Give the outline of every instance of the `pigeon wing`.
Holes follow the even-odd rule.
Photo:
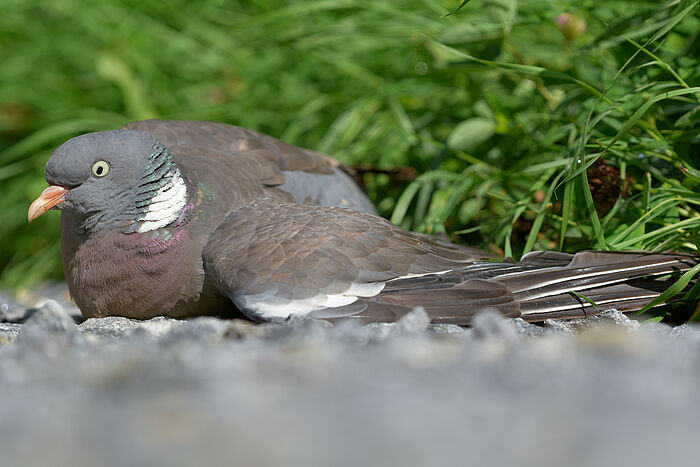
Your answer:
[[[226,158],[239,160],[243,154],[248,158],[253,158],[262,174],[261,182],[267,186],[279,188],[293,195],[294,199],[300,203],[345,207],[373,213],[374,207],[366,195],[349,174],[350,170],[338,161],[326,155],[292,145],[263,134],[236,126],[220,123],[197,121],[180,121],[146,120],[127,124],[123,129],[149,132],[168,148],[179,146],[187,154],[187,147],[198,147],[211,148],[214,161],[221,162]]]
[[[643,307],[670,285],[669,276],[697,265],[698,257],[677,253],[613,252],[581,252],[574,255],[554,252],[536,252],[525,256],[522,261],[487,262],[480,255],[403,230],[378,217],[346,209],[255,201],[229,215],[210,238],[204,253],[205,270],[244,313],[256,319],[277,319],[301,314],[324,319],[354,318],[366,322],[393,321],[418,306],[424,308],[432,322],[468,325],[475,313],[491,309],[509,317],[521,317],[529,321],[541,321],[545,319],[583,317],[611,309],[633,311]]]
[[[258,200],[231,213],[210,237],[203,254],[206,272],[243,312],[256,319],[286,318],[291,315],[305,315],[313,311],[336,309],[342,315],[353,313],[357,308],[340,309],[366,298],[377,296],[394,281],[403,278],[415,278],[448,271],[469,264],[484,257],[469,250],[432,240],[401,229],[381,218],[354,210],[272,202]],[[378,314],[389,316],[386,311],[397,307],[388,302],[372,305]],[[505,286],[496,283],[492,288],[507,293]],[[436,300],[445,300],[439,293],[434,295]],[[431,297],[423,297],[423,303]]]

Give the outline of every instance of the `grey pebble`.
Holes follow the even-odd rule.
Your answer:
[[[13,300],[5,294],[0,294],[0,323],[19,323],[24,321],[36,311],[36,308],[25,306]]]
[[[11,323],[0,323],[0,345],[8,344],[14,342],[19,334],[21,328],[21,324]]]
[[[23,344],[38,344],[47,343],[53,340],[69,340],[76,336],[78,332],[73,318],[67,313],[59,302],[50,299],[44,301],[27,319],[22,327],[18,337],[18,341]]]
[[[517,339],[519,336],[511,320],[505,318],[499,313],[495,311],[487,310],[477,314],[473,319],[472,326],[475,336],[482,339],[487,338],[504,339],[502,340],[511,341]]]

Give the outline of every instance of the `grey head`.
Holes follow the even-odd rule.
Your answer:
[[[69,140],[54,151],[47,163],[45,173],[47,182],[51,185],[32,205],[29,215],[30,221],[49,209],[59,209],[73,216],[78,222],[79,228],[84,231],[120,230],[125,233],[143,232],[162,227],[175,221],[180,215],[186,203],[187,189],[179,170],[167,149],[149,133],[132,130],[115,130],[82,135]]]

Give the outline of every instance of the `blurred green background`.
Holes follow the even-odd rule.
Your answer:
[[[456,240],[515,256],[532,249],[667,249],[696,250],[694,234],[700,224],[697,193],[699,157],[700,24],[697,1],[621,1],[473,0],[451,15],[461,2],[454,0],[359,1],[105,0],[96,3],[77,0],[4,0],[0,24],[0,191],[3,221],[0,225],[0,285],[15,286],[61,277],[58,214],[50,213],[27,226],[26,207],[44,189],[43,167],[51,151],[64,140],[84,132],[116,128],[130,121],[149,118],[212,120],[240,125],[335,156],[346,163],[385,169],[412,167],[419,176],[413,181],[389,174],[367,173],[364,181],[381,214],[405,227],[428,232],[447,232]]]

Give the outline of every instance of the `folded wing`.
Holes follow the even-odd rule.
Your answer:
[[[237,126],[220,123],[197,121],[179,121],[148,120],[130,123],[122,128],[149,132],[169,149],[179,148],[179,152],[186,155],[188,147],[209,149],[214,161],[221,156],[239,159],[243,157],[256,163],[253,167],[246,167],[249,174],[259,174],[260,182],[269,187],[277,187],[291,194],[298,203],[345,207],[366,212],[374,213],[374,207],[363,191],[348,173],[349,169],[336,160],[326,155],[292,145],[263,134]]]
[[[658,295],[670,284],[662,279],[671,274],[686,270],[698,263],[694,256],[672,253],[646,253],[582,252],[574,255],[554,252],[535,252],[525,256],[522,261],[487,262],[481,252],[435,241],[401,229],[378,217],[346,209],[274,203],[258,200],[230,214],[211,237],[204,253],[205,270],[240,309],[254,319],[283,319],[295,314],[330,320],[351,318],[369,322],[394,321],[418,306],[423,307],[433,322],[468,325],[475,314],[486,309],[496,310],[506,316],[538,321],[549,318],[583,317],[607,309],[630,311],[641,308]]]

